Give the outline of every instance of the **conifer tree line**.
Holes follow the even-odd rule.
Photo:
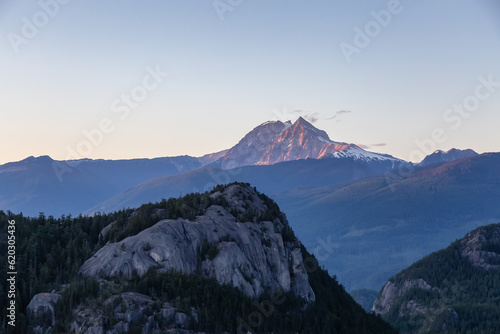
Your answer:
[[[38,217],[25,217],[21,214],[0,211],[0,246],[6,249],[6,233],[9,220],[16,220],[17,294],[16,298],[17,324],[14,332],[27,333],[29,324],[25,308],[36,293],[56,291],[63,293],[56,307],[56,332],[68,332],[73,309],[82,303],[101,305],[106,298],[128,291],[141,293],[150,296],[155,302],[151,309],[151,315],[156,314],[163,302],[168,302],[181,311],[196,310],[200,320],[191,329],[212,333],[235,332],[241,324],[238,319],[245,319],[256,310],[255,304],[270,299],[270,290],[256,300],[247,297],[239,290],[231,286],[220,285],[213,279],[203,277],[200,271],[188,276],[177,272],[159,273],[152,270],[142,277],[135,275],[130,279],[116,276],[106,283],[82,277],[77,273],[82,264],[107,242],[118,242],[153,225],[162,219],[193,219],[211,205],[220,205],[230,210],[227,202],[223,196],[213,198],[209,195],[226,187],[221,185],[214,188],[212,192],[189,194],[183,197],[166,199],[159,202],[146,204],[135,210],[129,209],[107,214],[98,213],[93,216],[64,216],[57,218],[40,213]],[[352,299],[338,282],[316,263],[316,268],[309,273],[310,283],[316,296],[316,302],[306,306],[303,301],[289,293],[283,295],[287,302],[276,306],[271,314],[264,317],[262,323],[253,329],[255,333],[350,333],[396,333],[378,317],[367,314]],[[276,203],[264,194],[257,194],[267,206],[267,211],[244,216],[234,212],[235,220],[244,222],[271,221],[284,218]],[[201,257],[214,258],[217,254],[217,248],[212,245],[204,245],[200,252]],[[285,242],[297,240],[291,227],[287,223],[281,231]],[[6,305],[6,278],[0,277],[0,305]],[[113,325],[113,313],[111,309],[105,312],[105,325]],[[317,260],[302,246],[303,258]],[[7,265],[6,252],[0,252],[0,263]],[[100,233],[105,226],[110,226],[108,233],[103,237]],[[2,307],[0,312],[2,319],[6,319],[6,308]],[[141,324],[136,324],[132,331],[140,332]],[[2,270],[1,277],[8,271]],[[5,321],[1,328],[6,329]]]

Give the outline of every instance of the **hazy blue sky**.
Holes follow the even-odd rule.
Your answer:
[[[332,140],[371,145],[371,150],[415,160],[416,141],[432,138],[432,132],[440,128],[438,149],[471,148],[480,152],[500,150],[500,5],[498,1],[431,0],[377,1],[232,0],[80,1],[57,0],[28,1],[0,0],[0,98],[1,104],[0,163],[19,160],[31,155],[49,155],[56,159],[69,159],[68,150],[86,152],[86,157],[108,159],[167,156],[187,154],[196,156],[228,148],[254,127],[270,119],[295,120],[299,115],[317,118],[315,125],[327,132]],[[157,69],[170,75],[158,77],[159,83],[148,73]],[[448,109],[466,103],[466,109],[462,114]],[[135,94],[130,102],[121,101],[123,94]],[[87,140],[82,131],[91,131],[94,144]],[[107,132],[100,136],[94,130],[101,126]]]

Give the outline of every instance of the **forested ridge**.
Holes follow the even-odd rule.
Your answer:
[[[431,254],[404,270],[388,281],[399,287],[413,280],[423,280],[430,286],[424,289],[415,286],[393,300],[388,313],[383,317],[403,333],[425,333],[429,332],[444,333],[500,333],[500,327],[500,263],[500,244],[498,238],[500,231],[500,224],[494,224],[481,227],[467,234],[465,238],[455,241],[447,248]],[[413,308],[417,311],[407,311]]]
[[[151,315],[165,302],[169,302],[179,310],[195,309],[200,319],[191,329],[214,333],[235,332],[259,304],[268,300],[273,292],[269,291],[256,300],[247,297],[239,290],[231,286],[219,285],[215,280],[202,277],[201,273],[187,276],[177,272],[161,273],[150,271],[140,279],[136,274],[132,278],[118,277],[106,282],[82,277],[77,273],[82,264],[107,242],[114,242],[135,234],[153,225],[161,219],[174,219],[178,218],[193,219],[211,205],[227,206],[223,197],[212,198],[210,194],[223,190],[225,186],[217,186],[212,192],[191,194],[178,198],[173,198],[152,204],[146,204],[135,210],[129,209],[107,214],[97,214],[93,216],[63,216],[59,218],[47,217],[42,213],[36,218],[0,211],[0,225],[2,248],[6,247],[6,234],[8,221],[15,220],[16,230],[17,294],[16,300],[17,316],[15,332],[24,333],[30,331],[26,308],[33,296],[38,293],[56,291],[63,295],[57,304],[55,332],[68,332],[75,307],[83,303],[100,307],[105,299],[128,291],[141,293],[150,296],[155,302],[151,309]],[[273,304],[273,312],[263,317],[263,322],[253,329],[257,333],[277,332],[282,333],[396,333],[378,317],[368,314],[347,294],[342,286],[322,268],[318,267],[315,258],[302,247],[303,257],[309,259],[313,266],[309,273],[309,280],[317,299],[310,305],[289,293],[285,293],[280,297],[287,302]],[[254,216],[234,213],[237,221],[272,220],[283,215],[274,201],[262,194],[258,195],[266,204],[267,210]],[[6,278],[0,280],[0,304],[6,305]],[[295,240],[295,235],[287,224],[281,232],[284,240]],[[110,309],[104,311],[105,323],[112,323],[113,314]],[[7,263],[6,252],[0,252],[0,263]],[[100,233],[105,226],[111,226],[104,237]],[[141,328],[138,323],[130,332],[140,332]],[[6,318],[6,308],[1,309],[2,320]],[[7,328],[4,321],[2,328]],[[8,272],[3,270],[1,276]]]

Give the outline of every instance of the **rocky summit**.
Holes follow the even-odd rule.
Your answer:
[[[241,289],[248,297],[258,297],[266,290],[280,289],[291,292],[309,302],[314,301],[315,297],[310,285],[304,265],[299,242],[295,240],[285,240],[282,232],[288,224],[284,215],[270,220],[248,221],[238,221],[237,215],[244,217],[262,216],[270,209],[252,188],[239,185],[232,185],[220,192],[213,193],[210,197],[216,201],[227,203],[226,207],[219,205],[212,205],[205,209],[204,214],[192,220],[181,219],[164,219],[136,235],[126,238],[122,241],[108,244],[102,248],[81,266],[81,273],[86,277],[103,278],[124,275],[130,278],[134,272],[141,276],[152,268],[160,272],[177,271],[187,274],[193,274],[199,267],[205,277],[215,278],[220,284],[229,284]]]
[[[295,122],[268,121],[258,126],[241,139],[241,141],[226,152],[215,163],[223,169],[227,169],[251,165],[270,165],[286,161],[292,161],[301,159],[346,158],[368,162],[388,162],[395,164],[403,162],[389,155],[374,153],[366,151],[354,144],[332,141],[326,132],[317,128],[300,116]]]

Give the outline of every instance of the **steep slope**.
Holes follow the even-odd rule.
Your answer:
[[[462,239],[458,240],[445,249],[432,254],[417,262],[390,279],[385,285],[374,303],[373,310],[405,333],[500,333],[500,321],[498,317],[500,310],[500,299],[497,294],[500,289],[500,223],[479,228],[469,233]]]
[[[429,155],[422,160],[418,165],[422,166],[426,166],[431,164],[447,162],[453,161],[455,160],[478,155],[479,154],[470,149],[462,150],[456,149],[454,148],[447,151],[438,150]]]
[[[198,160],[201,164],[201,166],[205,166],[211,164],[217,160],[223,157],[228,151],[228,149],[217,152],[208,154],[206,154],[197,158]]]
[[[229,150],[223,157],[216,161],[215,166],[227,169],[251,165],[269,165],[281,162],[310,158],[318,159],[327,158],[349,158],[366,162],[382,162],[394,167],[403,161],[387,155],[368,152],[353,144],[337,142],[332,141],[324,131],[318,129],[300,116],[293,124],[289,121],[284,123],[279,121],[264,123],[251,131],[236,145]]]
[[[16,301],[19,308],[17,327],[21,332],[90,333],[249,333],[396,333],[393,329],[380,319],[363,311],[336,281],[317,262],[298,241],[279,208],[273,201],[247,184],[231,184],[203,194],[189,194],[182,198],[165,200],[159,203],[144,205],[137,209],[117,212],[106,215],[53,218],[40,217],[36,219],[0,212],[0,230],[5,231],[9,220],[15,220],[17,228],[17,255],[28,264],[19,267],[17,284],[32,288],[20,289]],[[104,259],[105,253],[117,246],[116,257],[106,259],[112,266],[97,262],[94,256]],[[94,277],[94,267],[101,267],[97,279],[81,277],[78,272]],[[187,269],[196,261],[196,269],[188,276]],[[0,260],[5,263],[7,254],[0,253]],[[7,302],[6,295],[0,294],[0,301]],[[0,232],[0,243],[5,245],[6,241]],[[5,271],[0,276],[2,282],[6,282]],[[7,309],[3,308],[0,314],[5,317]],[[255,293],[263,290],[259,298]]]
[[[39,212],[56,216],[69,213],[76,215],[89,207],[97,204],[123,190],[154,177],[177,174],[200,167],[201,163],[195,158],[185,156],[153,159],[113,160],[93,160],[87,159],[67,162],[63,161],[56,161],[47,156],[33,157],[0,166],[0,209],[16,212],[22,212],[26,215],[37,216]]]

